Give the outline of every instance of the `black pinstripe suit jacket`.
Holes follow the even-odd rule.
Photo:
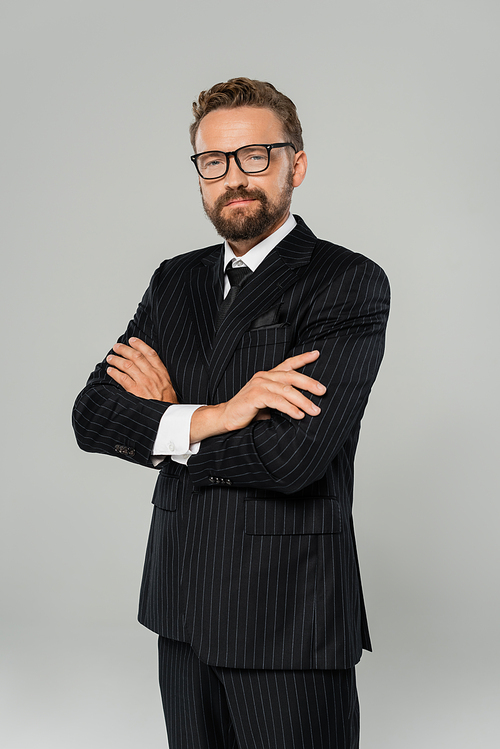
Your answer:
[[[370,649],[352,523],[353,464],[361,418],[382,358],[390,292],[384,271],[366,257],[317,238],[297,216],[298,223],[250,277],[214,339],[214,318],[222,297],[223,255],[221,244],[166,260],[157,271],[121,341],[138,336],[159,352],[169,371],[180,402],[213,404],[230,399],[258,370],[267,370],[295,354],[317,348],[321,354],[317,361],[301,370],[328,386],[327,395],[312,398],[322,409],[320,416],[294,420],[277,412],[238,431],[204,440],[186,468],[168,459],[161,466],[153,498],[154,508],[140,598],[139,620],[158,634],[190,643],[203,661],[221,666],[276,669],[347,668],[358,662],[363,647]],[[78,442],[84,450],[108,453],[152,468],[151,453],[159,422],[168,404],[141,399],[125,392],[106,375],[106,362],[98,365],[75,404],[74,424]]]

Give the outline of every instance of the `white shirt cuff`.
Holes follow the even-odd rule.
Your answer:
[[[160,421],[157,435],[152,452],[152,462],[155,467],[167,456],[171,456],[174,461],[187,466],[188,457],[199,452],[200,442],[190,444],[190,427],[192,415],[202,404],[195,405],[189,404],[172,404],[165,412]]]

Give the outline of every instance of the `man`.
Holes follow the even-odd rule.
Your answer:
[[[159,634],[160,681],[170,749],[207,747],[334,748],[358,747],[359,719],[354,670],[363,648],[370,649],[352,523],[353,462],[362,415],[382,357],[390,291],[383,271],[367,258],[315,237],[301,218],[290,215],[291,192],[304,180],[307,166],[295,104],[270,84],[238,77],[202,93],[193,108],[192,142],[204,208],[225,243],[175,257],[161,264],[125,333],[102,364],[97,367],[75,405],[74,421],[78,442],[84,450],[106,453],[160,470],[153,498],[154,509],[140,598],[139,621]]]

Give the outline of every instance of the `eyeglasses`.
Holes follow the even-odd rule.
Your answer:
[[[241,147],[232,152],[210,151],[195,154],[190,157],[201,177],[206,180],[219,179],[228,173],[230,156],[233,156],[239,169],[246,174],[254,174],[263,172],[269,167],[271,150],[277,148],[291,146],[296,154],[298,152],[293,143],[259,144],[255,144]]]

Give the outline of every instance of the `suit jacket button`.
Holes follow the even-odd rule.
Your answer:
[[[213,484],[214,482],[215,484],[215,478],[212,476],[209,477],[209,482]]]
[[[135,450],[132,448],[128,448],[127,451],[127,455],[131,457],[133,457],[135,454]]]
[[[226,485],[230,486],[232,485],[232,481],[230,479],[226,479],[225,481]]]

